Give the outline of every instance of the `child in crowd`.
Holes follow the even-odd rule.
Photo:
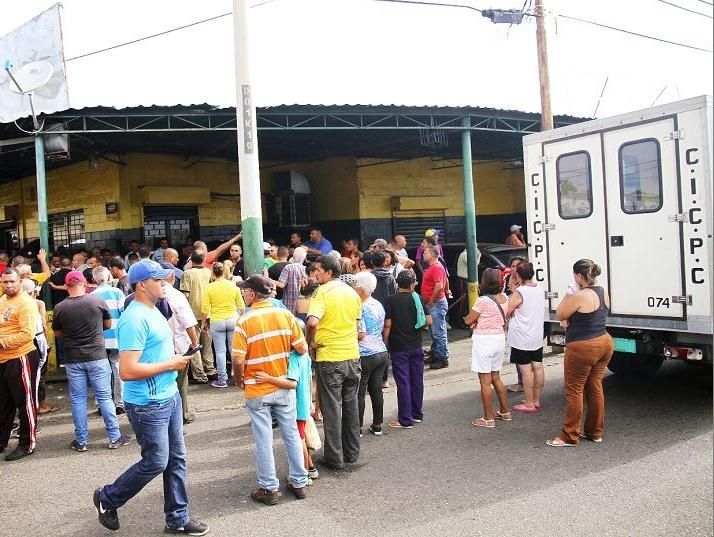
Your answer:
[[[287,377],[274,377],[262,371],[256,374],[256,379],[261,382],[266,382],[282,388],[296,389],[296,418],[298,431],[303,442],[303,448],[305,467],[308,471],[309,485],[312,480],[319,478],[319,474],[313,462],[305,441],[305,428],[306,422],[310,416],[311,402],[311,360],[308,354],[301,355],[293,350],[290,354]],[[298,322],[304,330],[304,325],[298,318]]]

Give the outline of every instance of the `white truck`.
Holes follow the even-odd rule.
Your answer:
[[[546,291],[546,321],[551,345],[564,346],[564,336],[554,313],[572,279],[572,265],[581,258],[592,259],[603,268],[599,281],[608,291],[612,300],[607,329],[615,339],[615,353],[609,367],[613,372],[642,373],[657,371],[665,358],[712,364],[713,311],[712,283],[714,272],[712,181],[712,99],[704,96],[608,118],[589,121],[527,136],[523,138],[530,261],[534,263],[536,278]]]

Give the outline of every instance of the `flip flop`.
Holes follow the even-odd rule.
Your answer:
[[[59,410],[59,408],[55,406],[51,406],[45,409],[40,409],[38,410],[38,414],[42,415],[51,413],[55,412]]]
[[[501,413],[500,411],[496,411],[495,415],[495,419],[499,419],[505,421],[512,421],[512,417],[511,412],[509,412]]]
[[[506,391],[512,393],[521,393],[525,390],[520,385],[516,384],[512,385],[510,385],[506,387]]]
[[[522,404],[520,404],[513,407],[512,406],[512,410],[519,412],[528,413],[534,413],[539,412],[540,409],[536,407],[528,407]]]
[[[603,440],[602,437],[598,438],[593,436],[581,433],[579,433],[579,437],[592,442],[598,443],[602,443]]]
[[[491,428],[495,428],[495,421],[493,420],[488,420],[484,418],[477,418],[479,419],[475,419],[471,422],[472,426],[477,427]]]
[[[400,422],[396,421],[393,421],[388,423],[389,428],[402,429],[412,429],[414,425],[403,426]]]
[[[571,443],[563,441],[560,437],[556,437],[552,439],[548,439],[546,442],[547,445],[553,447],[576,447],[578,443]]]
[[[542,404],[536,404],[535,406],[537,409],[541,409],[542,408]],[[519,403],[522,405],[524,405],[526,401],[524,400],[523,400]]]

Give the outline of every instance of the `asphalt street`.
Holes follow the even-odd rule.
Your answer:
[[[212,525],[211,535],[370,536],[481,536],[521,535],[712,536],[712,369],[667,362],[655,377],[631,379],[610,375],[605,378],[607,413],[604,443],[583,442],[576,448],[551,448],[544,441],[559,432],[562,416],[562,355],[546,358],[546,385],[541,413],[529,415],[514,414],[514,421],[490,430],[472,428],[471,419],[482,415],[477,383],[469,369],[470,339],[451,343],[452,367],[426,373],[425,421],[411,430],[386,430],[383,437],[364,436],[359,465],[347,473],[323,470],[302,502],[285,493],[277,506],[267,507],[250,501],[248,494],[255,485],[252,434],[238,389],[218,390],[203,386],[190,387],[198,419],[186,428],[191,514]],[[93,488],[111,481],[139,457],[137,444],[114,451],[107,450],[101,419],[92,413],[90,451],[81,454],[71,451],[72,423],[64,384],[52,384],[49,391],[52,402],[63,407],[61,412],[42,418],[38,452],[13,464],[0,459],[0,536],[37,535],[81,537],[112,534],[98,525],[91,501]],[[118,513],[122,527],[115,535],[148,536],[163,534],[161,479],[156,479]],[[385,390],[385,420],[396,416],[395,389]],[[275,436],[281,482],[288,470],[280,438]],[[512,364],[504,368],[504,379],[510,383],[516,379]],[[131,432],[125,416],[120,417],[124,431]],[[510,395],[512,404],[519,402],[519,395]]]

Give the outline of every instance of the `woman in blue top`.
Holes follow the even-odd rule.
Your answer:
[[[388,358],[387,349],[382,336],[385,318],[385,311],[382,305],[371,296],[377,285],[376,277],[370,272],[360,272],[354,276],[355,280],[354,288],[362,300],[361,316],[358,331],[359,348],[362,372],[358,392],[358,397],[360,424],[360,432],[362,428],[365,405],[365,394],[369,391],[373,414],[372,423],[369,427],[369,432],[377,436],[382,435],[383,412],[383,399],[382,388],[383,378],[388,365]]]

